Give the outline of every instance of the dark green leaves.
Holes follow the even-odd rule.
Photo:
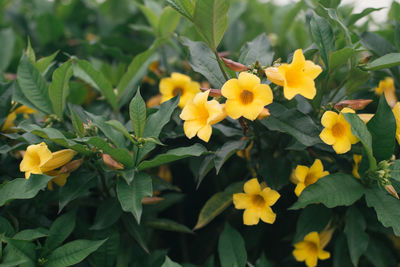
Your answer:
[[[226,224],[223,231],[220,236],[218,244],[218,250],[220,261],[222,267],[233,267],[231,266],[243,267],[246,265],[247,255],[244,241],[239,232],[237,231],[228,224]]]
[[[310,205],[303,209],[297,221],[296,232],[293,241],[295,243],[302,241],[306,235],[313,231],[320,232],[326,227],[331,219],[332,211],[324,206],[319,204],[314,205]],[[318,214],[318,216],[314,215]]]
[[[370,71],[374,71],[384,69],[395,67],[400,65],[400,53],[389,53],[391,54],[387,54],[369,63],[364,67],[363,68]]]
[[[45,250],[49,252],[53,251],[55,249],[63,243],[68,237],[71,234],[75,227],[76,219],[76,213],[77,212],[74,211],[67,213],[58,217],[53,223],[50,228],[49,236],[47,238],[45,244]]]
[[[12,29],[10,28],[5,28],[0,31],[0,72],[5,71],[9,64],[12,58],[14,49],[15,42],[16,40],[15,35]]]
[[[240,62],[246,65],[250,65],[258,61],[261,66],[267,66],[271,65],[274,55],[268,36],[264,32],[257,37],[253,40],[247,43],[242,47],[240,51],[239,62]]]
[[[49,95],[52,105],[54,113],[60,118],[63,118],[63,113],[65,108],[66,102],[67,97],[69,93],[69,81],[72,76],[73,72],[72,65],[71,61],[67,61],[61,66],[53,72],[52,82],[49,87]]]
[[[145,128],[146,120],[146,105],[143,99],[140,94],[140,91],[138,90],[135,97],[134,97],[130,103],[129,108],[129,112],[132,125],[136,135],[136,139],[142,137]]]
[[[332,30],[330,25],[327,20],[316,15],[315,14],[312,18],[310,23],[311,27],[311,32],[320,52],[320,54],[327,67],[329,66],[329,56],[331,52],[335,50],[335,37]]]
[[[231,141],[227,142],[219,149],[216,152],[214,161],[217,174],[218,174],[224,163],[235,153],[239,150],[241,150],[245,149],[247,142],[247,140],[237,140],[235,141]]]

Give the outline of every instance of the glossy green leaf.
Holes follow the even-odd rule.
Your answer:
[[[369,63],[364,67],[363,68],[367,70],[372,71],[380,70],[394,67],[400,65],[400,53],[389,53],[391,54],[387,54],[377,59],[376,59],[370,63]]]
[[[194,7],[192,0],[166,0],[167,3],[178,12],[183,16],[187,18],[188,20],[192,20],[193,19]]]
[[[77,136],[81,138],[84,137],[85,133],[84,125],[82,120],[77,114],[74,109],[72,105],[69,105],[69,109],[71,116],[71,120],[74,131]]]
[[[32,243],[24,240],[17,240],[9,238],[6,238],[5,241],[6,241],[8,245],[7,246],[4,250],[4,259],[6,262],[6,258],[10,257],[15,259],[24,260],[25,263],[21,266],[26,267],[34,267],[36,262],[36,248],[35,244]],[[13,254],[11,255],[9,257],[9,254]]]
[[[129,112],[132,125],[133,128],[136,136],[138,138],[142,137],[145,128],[146,122],[146,105],[140,93],[140,90],[138,90],[135,96],[131,101],[129,107]]]
[[[328,68],[329,68],[329,56],[331,52],[335,50],[335,37],[332,29],[328,21],[323,18],[319,17],[318,15],[314,15],[312,18],[310,23],[311,27],[311,32],[314,39],[318,47],[321,57]]]
[[[239,62],[248,66],[254,64],[257,60],[261,66],[267,66],[271,65],[273,60],[274,54],[271,44],[268,37],[264,32],[251,41],[247,42],[240,50]]]
[[[19,232],[13,236],[13,239],[19,240],[32,241],[40,238],[47,237],[50,231],[44,228],[37,228],[35,229],[29,229],[23,230]]]
[[[218,174],[222,167],[225,162],[234,154],[239,150],[244,150],[247,144],[247,140],[237,140],[235,141],[230,141],[226,142],[223,146],[216,151],[215,155],[214,164],[215,162],[215,167],[217,174]]]
[[[167,219],[154,219],[156,220],[152,220],[146,221],[145,225],[152,228],[162,230],[176,232],[191,234],[195,233],[186,226],[171,220]]]
[[[1,30],[0,31],[0,72],[5,71],[9,65],[11,61],[13,54],[14,51],[16,38],[14,32],[11,28],[6,28]]]
[[[44,75],[50,67],[52,65],[53,61],[58,54],[59,52],[57,51],[50,55],[51,56],[44,57],[38,60],[34,65],[39,71],[42,75]]]
[[[329,53],[329,68],[331,72],[346,64],[350,59],[353,56],[358,52],[354,49],[349,47],[346,47],[339,50],[334,51]]]
[[[49,234],[46,240],[45,245],[45,250],[49,252],[53,251],[55,249],[61,245],[70,235],[74,229],[75,228],[76,218],[76,211],[72,211],[58,217],[52,224],[49,230]]]
[[[218,245],[218,251],[220,262],[222,267],[233,267],[231,266],[244,267],[246,264],[247,258],[247,254],[244,241],[240,233],[229,225],[230,224],[226,223],[224,229],[221,234],[219,238]]]
[[[63,119],[63,113],[65,108],[67,97],[69,94],[69,81],[72,76],[73,72],[72,65],[71,61],[67,61],[53,72],[52,81],[49,87],[49,96],[52,103],[53,111],[59,118]]]

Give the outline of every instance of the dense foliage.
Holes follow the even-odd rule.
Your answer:
[[[259,0],[48,0],[2,0],[0,7],[0,266],[44,267],[83,266],[205,267],[284,266],[397,266],[400,261],[400,201],[397,193],[400,189],[400,108],[396,88],[400,88],[400,3],[394,2],[388,8],[388,20],[377,23],[371,16],[377,9],[370,7],[356,14],[352,5],[341,5],[340,0],[302,0],[285,5]]]

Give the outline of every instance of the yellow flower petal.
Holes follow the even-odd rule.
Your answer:
[[[200,129],[204,126],[201,122],[202,121],[196,120],[189,120],[184,122],[184,131],[186,136],[190,139],[194,137]]]
[[[351,149],[351,145],[350,141],[346,138],[341,138],[343,139],[337,139],[335,143],[334,145],[333,143],[333,148],[337,154],[342,154],[347,152]]]
[[[280,194],[276,191],[271,189],[272,188],[267,187],[262,190],[261,194],[265,201],[266,205],[270,206],[274,205],[279,198],[280,198]]]
[[[330,258],[330,253],[326,251],[322,250],[320,250],[318,254],[318,258],[322,260],[324,260]]]
[[[317,78],[322,71],[322,68],[318,65],[317,65],[313,62],[308,60],[306,61],[305,62],[304,69],[304,73],[309,77],[312,79],[313,79]]]
[[[297,197],[298,196],[299,197],[302,192],[305,188],[306,187],[304,183],[298,183],[295,189],[295,193]]]
[[[209,125],[207,125],[203,127],[198,131],[197,136],[202,140],[206,142],[208,142],[211,136],[212,132],[212,127]]]
[[[71,161],[73,157],[77,154],[77,152],[71,149],[64,149],[59,151],[52,153],[52,157],[44,164],[41,167],[42,172],[47,172],[58,168],[66,164],[70,161]]]
[[[320,239],[319,236],[317,232],[312,232],[308,234],[304,237],[304,241],[306,241],[316,244],[318,247],[320,243]]]
[[[305,262],[307,266],[308,267],[316,267],[317,265],[318,260],[317,255],[313,256],[315,255],[310,255],[308,256],[310,257],[306,258]]]
[[[270,67],[266,69],[265,68],[265,73],[268,79],[272,82],[280,86],[284,86],[284,78],[279,72],[277,67]]]
[[[179,94],[180,94],[180,100],[178,105],[181,109],[186,105],[188,101],[192,100],[199,91],[200,93],[200,84],[196,82],[191,81],[190,77],[183,74],[177,73],[172,73],[170,77],[161,79],[159,86],[159,89],[162,96],[161,102],[164,102]]]
[[[323,172],[323,167],[322,163],[320,159],[316,159],[310,168],[310,172],[318,173],[319,174]]]
[[[261,191],[260,185],[259,183],[257,179],[258,178],[254,178],[248,181],[244,184],[244,190],[246,194],[252,194],[250,195],[259,194]]]
[[[251,203],[250,200],[250,196],[244,193],[238,193],[233,195],[233,202],[236,209],[245,209],[249,207]]]
[[[276,215],[269,206],[261,211],[260,212],[260,217],[263,222],[267,223],[272,224],[274,223],[276,219]]]
[[[26,172],[25,175],[28,179],[31,173],[36,174],[42,174],[42,172],[41,167],[53,157],[51,152],[47,147],[47,146],[43,141],[42,143],[35,145],[29,145],[24,155],[24,157],[20,164],[20,171],[22,172]]]
[[[238,81],[239,85],[242,89],[247,90],[251,90],[256,86],[260,84],[260,80],[256,75],[246,72],[242,72],[239,74]]]
[[[225,97],[229,99],[237,99],[239,96],[241,92],[241,88],[238,79],[230,79],[222,86],[221,90],[221,94]]]
[[[325,127],[329,128],[333,127],[333,125],[337,123],[338,117],[339,116],[336,112],[330,111],[326,111],[323,115],[321,119],[321,124]]]
[[[294,53],[292,63],[289,65],[292,65],[294,68],[303,69],[306,61],[305,62],[305,58],[303,54],[302,49],[297,49]]]
[[[8,114],[2,126],[1,131],[2,132],[6,132],[8,131],[15,126],[14,122],[16,118],[16,113],[14,112],[12,112]]]
[[[333,136],[332,131],[330,128],[326,128],[324,129],[323,129],[319,136],[323,142],[329,145],[332,145],[336,142],[336,138]]]
[[[243,221],[245,225],[254,225],[258,224],[260,217],[258,213],[258,209],[254,208],[249,208],[245,210],[243,214]]]
[[[309,170],[308,166],[298,165],[295,170],[295,177],[297,182],[304,182]]]

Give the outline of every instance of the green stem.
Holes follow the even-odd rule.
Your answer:
[[[226,81],[230,80],[229,79],[229,78],[225,71],[223,67],[222,62],[219,56],[217,51],[215,50],[214,49],[214,53],[216,57],[218,65]]]

